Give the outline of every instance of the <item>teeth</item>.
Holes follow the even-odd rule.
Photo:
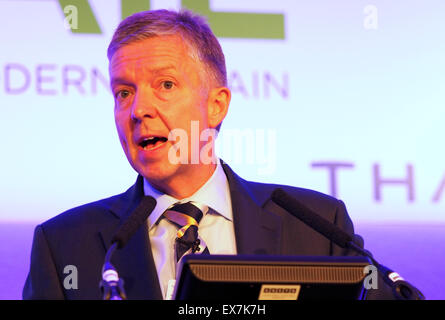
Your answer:
[[[150,138],[145,138],[140,142],[142,143],[146,143],[154,140],[156,138],[154,137],[148,137]]]
[[[148,147],[149,145],[153,145],[154,146],[158,141],[165,142],[165,140],[164,138],[156,137],[148,137],[143,139],[140,144],[144,149]]]

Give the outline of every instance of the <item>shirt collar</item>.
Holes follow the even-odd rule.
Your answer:
[[[145,195],[149,195],[155,198],[157,202],[156,206],[152,213],[149,216],[149,230],[153,227],[165,211],[169,207],[178,202],[184,202],[193,201],[204,204],[213,209],[213,211],[231,221],[232,221],[233,217],[231,205],[230,192],[228,182],[220,161],[218,159],[216,168],[212,175],[206,183],[191,196],[184,199],[179,200],[169,195],[163,193],[152,187],[148,181],[144,178],[144,191]]]

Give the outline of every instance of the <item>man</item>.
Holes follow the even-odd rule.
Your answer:
[[[196,233],[199,227],[200,251],[206,249],[213,254],[327,255],[345,255],[350,254],[302,223],[270,200],[270,195],[277,186],[246,181],[237,176],[226,164],[219,160],[213,152],[216,134],[228,111],[231,93],[227,86],[224,56],[217,40],[203,19],[188,12],[179,13],[161,10],[138,13],[122,21],[115,33],[108,49],[110,81],[115,101],[115,120],[121,144],[130,164],[139,175],[135,184],[123,194],[72,209],[38,226],[35,231],[30,270],[22,295],[27,299],[102,299],[98,284],[101,278],[101,267],[112,236],[145,195],[152,195],[158,202],[146,225],[142,226],[123,249],[116,252],[112,260],[125,284],[128,299],[163,299],[169,296],[178,258],[176,239],[179,226],[168,213],[175,204],[193,202],[202,212],[202,220],[194,225]],[[342,202],[314,191],[281,186],[291,195],[347,232],[353,235],[353,226]],[[77,288],[67,285],[67,266],[75,266],[77,271]]]

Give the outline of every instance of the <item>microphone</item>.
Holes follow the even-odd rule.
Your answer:
[[[156,200],[150,196],[145,196],[136,208],[130,215],[128,219],[123,223],[111,240],[111,245],[106,254],[104,264],[102,270],[102,280],[99,285],[103,295],[103,300],[126,300],[126,294],[124,288],[124,281],[120,279],[117,270],[111,263],[111,257],[116,249],[122,249],[137,230],[146,220],[151,212],[153,211],[156,205]]]
[[[394,271],[378,263],[368,251],[361,248],[360,245],[353,241],[353,237],[329,221],[319,215],[289,195],[280,188],[274,190],[271,196],[272,201],[289,212],[307,225],[341,247],[353,250],[364,256],[368,257],[381,273],[384,274],[383,280],[391,287],[396,298],[400,300],[425,300],[424,295],[416,288],[404,280]]]

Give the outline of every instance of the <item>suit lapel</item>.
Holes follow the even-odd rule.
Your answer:
[[[124,248],[116,250],[111,261],[118,271],[120,278],[124,280],[124,287],[129,299],[162,299],[162,295],[152,253],[148,236],[148,227],[145,223],[132,237]],[[110,211],[117,217],[112,224],[103,228],[100,233],[104,243],[105,250],[109,248],[112,238],[119,227],[129,216],[137,206],[144,195],[143,190],[143,180],[140,175],[136,182],[128,191],[121,195],[116,197],[109,207]]]
[[[281,232],[282,225],[280,217],[263,209],[253,196],[246,181],[242,179],[233,172],[228,165],[222,162],[223,168],[228,179],[232,204],[232,208],[234,220],[235,235],[238,254],[250,254],[273,255],[280,254]]]
[[[111,243],[112,238],[119,227],[128,217],[143,197],[142,186],[143,181],[138,177],[137,182],[124,193],[116,196],[111,199],[113,200],[106,204],[107,209],[113,214],[113,217],[118,219],[113,219],[110,225],[102,226],[100,232],[106,251]]]

